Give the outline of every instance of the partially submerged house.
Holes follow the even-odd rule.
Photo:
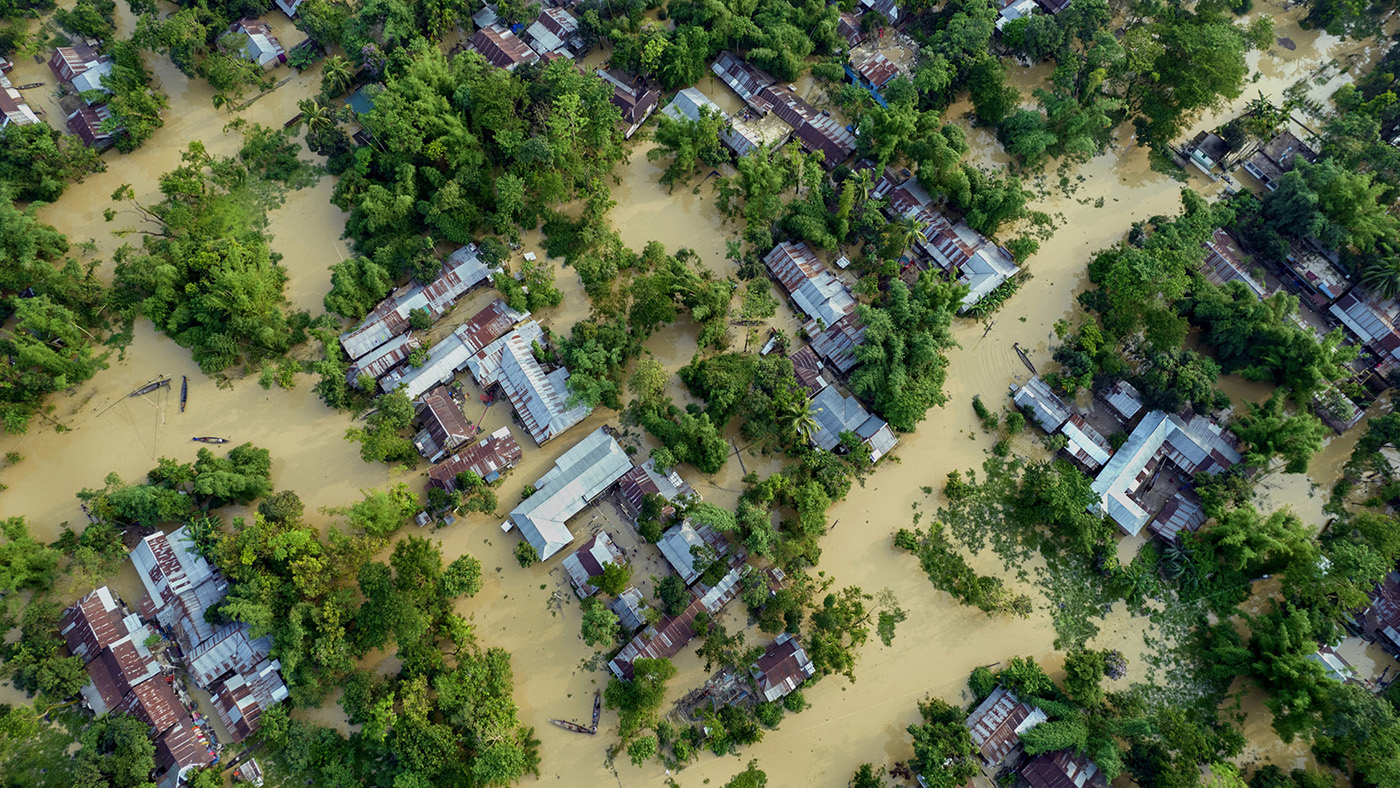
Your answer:
[[[1147,527],[1154,536],[1169,544],[1175,543],[1183,532],[1196,532],[1208,519],[1200,498],[1194,493],[1185,489],[1173,496]]]
[[[203,730],[188,715],[183,717],[163,735],[155,741],[155,758],[158,788],[176,788],[184,783],[190,773],[215,761],[214,747]]]
[[[889,23],[894,24],[899,22],[901,18],[901,10],[893,0],[861,0],[861,5],[867,9],[867,12],[873,12],[881,14]]]
[[[848,286],[831,271],[804,242],[793,243],[785,241],[777,245],[765,256],[764,261],[770,274],[785,290],[799,309],[810,319],[806,328],[809,336],[819,333],[855,310],[856,301]]]
[[[1231,150],[1230,145],[1222,138],[1212,132],[1206,131],[1201,131],[1184,147],[1189,161],[1207,175],[1212,175],[1212,171],[1219,166]]]
[[[811,399],[809,410],[817,426],[811,436],[812,443],[825,451],[836,451],[841,445],[840,437],[842,433],[849,432],[854,434],[869,448],[872,462],[877,461],[894,449],[898,441],[891,427],[882,419],[870,413],[855,397],[842,394],[835,386],[827,386]]]
[[[715,616],[739,593],[744,570],[743,566],[733,568],[713,587],[702,592],[693,592],[692,600],[678,616],[664,618],[640,632],[609,662],[609,669],[618,679],[631,680],[633,676],[633,662],[638,659],[670,658],[678,654],[695,635],[694,622],[702,611]]]
[[[436,462],[473,439],[476,431],[463,412],[462,407],[447,387],[438,387],[422,397],[417,409],[417,416],[422,426],[414,439],[414,444],[420,454],[431,462]]]
[[[495,24],[480,28],[467,41],[468,48],[479,54],[494,66],[511,71],[523,64],[537,62],[541,57],[533,49],[504,26]]]
[[[1001,32],[1013,21],[1028,17],[1040,9],[1036,0],[1012,0],[1000,9],[995,25],[997,31]]]
[[[598,68],[596,72],[598,76],[613,87],[612,103],[622,112],[622,123],[625,128],[624,138],[629,139],[659,106],[660,91],[648,87],[638,79],[619,70]]]
[[[863,341],[867,329],[856,313],[852,311],[817,333],[808,335],[811,351],[840,374],[848,373],[857,363],[855,350]],[[794,364],[798,363],[794,356]]]
[[[923,228],[924,240],[917,242],[912,249],[921,260],[927,259],[969,289],[962,302],[962,310],[970,308],[1017,274],[1020,270],[1008,250],[993,243],[962,221],[955,224],[934,208],[932,199],[918,183],[916,178],[911,177],[889,191],[891,218],[908,217],[913,219]]]
[[[152,680],[143,682],[133,687],[128,695],[113,709],[114,713],[126,714],[141,720],[149,726],[151,736],[161,736],[188,713],[176,695],[170,684],[163,680]]]
[[[228,45],[234,55],[256,64],[265,69],[275,68],[286,61],[287,57],[285,50],[278,39],[274,36],[271,26],[262,18],[244,18],[230,26],[229,30],[232,37]]]
[[[633,468],[621,477],[618,483],[618,494],[622,508],[634,519],[639,515],[647,495],[660,495],[668,504],[662,509],[674,512],[673,502],[682,497],[693,495],[693,490],[674,468],[663,473],[655,467],[655,461],[649,458],[644,463]]]
[[[1400,573],[1392,572],[1372,591],[1370,605],[1361,612],[1358,617],[1359,628],[1362,635],[1377,642],[1393,657],[1400,659]]]
[[[235,742],[242,741],[260,730],[262,713],[289,697],[289,691],[278,672],[281,666],[277,660],[264,659],[251,670],[236,674],[224,682],[213,695],[212,702],[217,714]]]
[[[1019,771],[1028,788],[1107,788],[1109,782],[1092,760],[1069,749],[1038,755],[1028,761]]]
[[[1070,459],[1088,473],[1096,473],[1111,457],[1113,451],[1108,441],[1079,414],[1073,414],[1060,426],[1060,433],[1066,437],[1067,442],[1063,450]]]
[[[1021,748],[1020,736],[1026,731],[1047,720],[1048,716],[1041,710],[1019,700],[1013,692],[999,686],[967,717],[966,724],[979,758],[986,769],[993,770],[1009,756]]]
[[[136,545],[129,555],[147,592],[140,605],[142,618],[157,620],[161,626],[170,629],[184,653],[188,654],[214,634],[214,627],[205,619],[205,612],[219,602],[227,591],[227,582],[195,549],[187,527],[183,526],[170,534],[158,533],[149,535]]]
[[[614,599],[609,608],[618,618],[623,632],[630,634],[639,629],[647,623],[647,612],[649,608],[641,591],[634,586],[626,589]]]
[[[696,566],[696,550],[711,552],[716,558],[728,553],[728,545],[722,536],[707,525],[701,524],[696,526],[691,520],[687,519],[666,531],[657,545],[663,556],[688,587],[701,577],[701,573]]]
[[[74,92],[80,95],[95,92],[110,93],[102,84],[102,78],[111,74],[113,67],[112,57],[100,54],[85,43],[77,42],[73,46],[57,48],[47,63],[49,68],[59,82],[68,84]],[[98,102],[83,98],[84,103],[90,105]]]
[[[780,130],[772,124],[760,125],[731,117],[707,96],[696,88],[691,87],[679,91],[671,103],[662,109],[662,114],[676,120],[698,120],[703,110],[724,120],[724,125],[720,133],[720,140],[738,156],[746,156],[764,147],[774,148],[782,144],[790,132]],[[784,128],[781,123],[776,126]]]
[[[1095,508],[1109,517],[1127,534],[1136,536],[1153,516],[1143,508],[1143,494],[1152,486],[1149,482],[1165,470],[1174,470],[1187,480],[1199,472],[1217,474],[1240,462],[1242,457],[1222,428],[1207,417],[1196,415],[1187,420],[1161,411],[1152,411],[1143,417],[1126,442],[1104,466],[1092,484],[1092,489],[1099,498]]]
[[[1239,248],[1232,237],[1223,229],[1215,229],[1212,239],[1202,244],[1208,253],[1202,265],[1204,277],[1213,284],[1220,286],[1236,281],[1241,283],[1258,298],[1262,299],[1267,294],[1264,286],[1257,281],[1241,258]]]
[[[1113,415],[1124,424],[1130,423],[1144,409],[1143,401],[1140,393],[1130,382],[1120,380],[1100,393],[1100,397]]]
[[[509,401],[523,427],[539,445],[543,445],[585,419],[593,410],[586,404],[570,404],[571,396],[567,386],[569,370],[562,366],[548,372],[535,357],[533,347],[544,342],[543,331],[532,320],[495,341],[478,356],[468,360],[467,365],[479,385],[486,391],[497,385]]]
[[[1036,376],[1017,388],[1013,396],[1014,403],[1037,423],[1046,433],[1053,434],[1070,418],[1071,412],[1068,406],[1050,387],[1042,378]]]
[[[1394,299],[1383,300],[1357,287],[1337,300],[1329,309],[1331,315],[1344,325],[1366,348],[1384,361],[1400,361],[1400,333],[1396,327],[1397,308]]]
[[[143,625],[133,636],[103,648],[85,667],[90,681],[79,691],[84,703],[98,716],[117,708],[134,688],[161,675],[162,671],[160,661],[145,643],[154,633]]]
[[[1351,399],[1335,386],[1330,384],[1315,393],[1313,400],[1313,409],[1319,417],[1339,434],[1343,433],[1359,423],[1364,416],[1364,411]]]
[[[632,466],[629,456],[605,428],[600,427],[565,452],[536,484],[536,491],[522,502],[510,513],[506,528],[519,528],[522,535],[535,549],[541,560],[546,560],[574,540],[566,522],[618,481]]]
[[[1276,190],[1282,177],[1293,169],[1299,156],[1310,163],[1316,161],[1317,153],[1310,147],[1292,133],[1285,130],[1277,135],[1257,152],[1243,163],[1243,168],[1270,191]]]
[[[541,56],[556,53],[572,59],[578,50],[582,48],[582,42],[578,36],[579,23],[577,19],[562,7],[546,7],[541,9],[539,16],[525,31],[534,51]]]
[[[80,106],[67,116],[66,126],[71,133],[83,140],[85,144],[95,148],[104,148],[114,142],[116,136],[122,129],[111,127],[112,112],[106,104]]]
[[[217,683],[233,674],[248,675],[270,656],[272,642],[268,637],[252,638],[249,626],[239,621],[222,626],[207,640],[185,656],[189,676],[199,687],[213,691]]]
[[[777,82],[771,75],[744,61],[732,52],[726,51],[720,53],[711,65],[712,72],[727,85],[755,112],[762,116],[767,114],[772,108],[771,102],[763,95],[763,90]]]
[[[603,575],[606,566],[623,563],[623,556],[606,531],[600,530],[562,561],[561,565],[579,597],[586,598],[596,593],[598,588],[588,582]]]
[[[793,136],[805,151],[823,154],[823,166],[830,170],[843,163],[856,149],[856,141],[854,132],[842,124],[828,112],[817,109],[788,88],[771,85],[764,88],[761,95],[762,100],[771,106],[773,112],[793,129]]]
[[[815,674],[815,667],[800,643],[791,633],[783,632],[766,648],[763,655],[751,667],[751,673],[764,702],[775,702],[786,696]]]
[[[406,362],[411,354],[421,345],[420,340],[408,333],[398,335],[351,363],[347,369],[347,383],[357,388],[362,388],[362,380],[367,382],[367,388],[372,390],[379,380]]]
[[[437,277],[427,286],[412,283],[393,292],[376,306],[355,328],[341,335],[340,342],[348,358],[355,362],[361,359],[391,339],[409,331],[409,314],[415,309],[421,310],[434,320],[439,318],[466,293],[489,280],[491,271],[479,259],[475,244],[468,244],[449,255]]]
[[[471,445],[461,449],[445,461],[433,466],[428,472],[429,485],[449,491],[455,490],[457,475],[467,472],[474,473],[488,484],[495,482],[504,471],[514,467],[523,456],[523,452],[507,427],[502,427]]]
[[[793,366],[794,374],[797,381],[807,393],[809,397],[814,397],[832,383],[825,371],[825,366],[812,345],[805,345],[789,355],[789,359]]]
[[[28,104],[20,91],[12,86],[7,77],[0,75],[0,129],[13,125],[24,125],[37,124],[43,122]]]

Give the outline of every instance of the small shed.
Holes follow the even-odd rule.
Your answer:
[[[1016,405],[1026,411],[1047,433],[1054,434],[1069,418],[1071,414],[1067,405],[1059,396],[1055,394],[1044,380],[1037,376],[1028,381],[1015,391],[1013,398]]]
[[[647,612],[649,608],[641,591],[634,586],[626,589],[610,604],[610,610],[617,615],[624,632],[631,633],[639,629],[647,623]]]
[[[1126,425],[1132,421],[1142,411],[1144,406],[1141,395],[1131,383],[1120,379],[1101,393],[1101,398],[1110,411],[1118,420]]]
[[[588,598],[599,590],[588,582],[603,575],[606,565],[622,563],[623,556],[606,531],[600,531],[562,561],[562,565],[571,582],[577,595],[581,598]]]

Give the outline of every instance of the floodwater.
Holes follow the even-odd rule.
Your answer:
[[[928,694],[963,703],[970,670],[1023,654],[1058,668],[1053,629],[1042,598],[1017,580],[1009,584],[1038,600],[1030,619],[991,619],[932,588],[912,556],[893,550],[891,534],[911,523],[916,508],[927,517],[940,503],[919,488],[940,486],[949,470],[979,467],[993,441],[974,426],[969,401],[975,393],[994,406],[1027,372],[1012,348],[1018,342],[1036,363],[1047,363],[1056,320],[1075,320],[1088,255],[1119,240],[1133,221],[1178,210],[1180,183],[1150,169],[1145,151],[1132,146],[1131,128],[1119,128],[1111,150],[1072,171],[1084,179],[1072,195],[1049,189],[1035,207],[1057,217],[1058,231],[1028,263],[1034,277],[1002,310],[984,322],[960,321],[955,327],[945,408],[935,409],[868,481],[832,508],[820,571],[837,586],[857,585],[872,593],[888,587],[909,614],[889,648],[872,638],[857,667],[857,684],[831,677],[804,689],[812,707],[734,758],[703,757],[685,770],[684,784],[722,783],[754,757],[779,785],[840,785],[861,762],[889,763],[911,755],[905,726],[917,720],[916,703]],[[19,451],[27,459],[0,474],[10,489],[0,496],[0,516],[26,515],[38,537],[54,538],[63,523],[83,523],[73,492],[100,485],[109,471],[135,481],[162,456],[191,461],[197,449],[190,436],[216,434],[271,449],[275,485],[299,492],[314,523],[334,521],[319,509],[351,502],[361,489],[402,481],[420,489],[425,467],[408,472],[362,463],[342,435],[352,422],[320,404],[304,375],[292,391],[262,389],[250,378],[221,389],[200,374],[187,353],[142,321],[125,357],[73,392],[53,398],[53,416],[67,431],[37,421],[28,435],[0,437],[0,451]],[[579,614],[554,561],[520,570],[510,552],[518,536],[499,531],[501,516],[475,515],[435,532],[448,559],[467,551],[482,560],[487,582],[478,597],[459,603],[483,642],[513,653],[521,718],[543,741],[542,779],[564,786],[658,786],[663,778],[661,765],[608,767],[605,758],[615,717],[605,713],[599,737],[578,736],[548,725],[548,718],[586,718],[593,692],[606,682],[607,672],[585,664],[592,655],[579,638]],[[233,116],[278,126],[296,113],[296,100],[316,91],[318,76],[279,70],[276,77],[293,80],[236,115],[212,107],[207,86],[189,81],[162,58],[151,63],[173,104],[166,125],[144,149],[127,157],[108,153],[109,171],[76,186],[41,214],[77,243],[91,238],[104,258],[121,243],[101,216],[115,187],[129,181],[142,201],[157,200],[156,177],[175,166],[188,140],[202,139],[216,153],[233,153],[238,138],[221,130]],[[714,209],[712,178],[667,190],[655,182],[660,169],[645,160],[644,141],[617,174],[613,220],[629,246],[656,240],[697,250],[706,265],[725,275],[724,241],[737,233]],[[270,232],[291,278],[288,297],[296,307],[316,310],[329,284],[327,268],[348,253],[340,235],[344,216],[328,202],[329,177],[272,213]],[[1268,7],[1297,49],[1250,55],[1260,81],[1245,89],[1274,95],[1354,48],[1322,34],[1295,29],[1298,11]],[[574,440],[617,416],[600,410],[560,441],[538,448],[516,429],[526,457],[499,489],[502,515]],[[1092,645],[1122,649],[1131,658],[1131,679],[1142,679],[1144,618],[1130,618],[1117,607]],[[1273,737],[1262,704],[1245,704],[1250,759],[1262,757],[1290,766],[1308,754]],[[1267,505],[1288,504],[1319,526],[1320,496],[1309,497],[1309,477],[1275,477],[1264,482]],[[682,322],[655,335],[646,345],[669,371],[687,363],[695,350],[693,329]],[[565,304],[538,317],[559,331],[589,316],[588,302],[572,270],[557,269]],[[124,395],[159,375],[191,376],[190,406],[182,415],[171,392],[129,400]],[[732,504],[743,470],[733,460],[715,478],[687,475],[704,496],[720,504]],[[1311,481],[1328,488],[1359,429],[1332,442],[1314,462]],[[503,406],[482,404],[468,379],[468,416],[490,431],[510,421]],[[678,698],[704,678],[692,649],[681,654],[669,697]],[[987,131],[973,128],[974,160],[994,167],[1005,162]],[[700,87],[726,110],[737,110],[738,98],[709,75]],[[599,527],[615,518],[604,503],[579,516],[575,533]],[[1040,67],[1012,72],[1026,94],[1047,72]],[[745,450],[744,467],[771,473],[778,461]],[[481,291],[459,306],[453,320],[470,315],[492,295]],[[306,715],[328,725],[343,721],[330,705]],[[1219,185],[1191,173],[1186,185],[1215,195]],[[973,559],[980,571],[1000,571],[1000,560],[987,553]],[[129,569],[114,584],[130,598],[138,593]],[[731,629],[745,627],[738,602],[723,619]],[[636,580],[662,570],[642,555]],[[526,233],[522,251],[540,251],[539,233]],[[1015,441],[1017,452],[1039,451],[1028,438]],[[745,330],[735,326],[730,337],[741,347]],[[773,325],[793,320],[781,310]]]

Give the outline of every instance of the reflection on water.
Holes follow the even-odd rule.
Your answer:
[[[1018,341],[1037,363],[1047,362],[1056,320],[1074,319],[1089,254],[1119,240],[1134,221],[1177,211],[1181,184],[1151,170],[1127,127],[1116,130],[1112,149],[1075,170],[1085,179],[1072,196],[1053,190],[1032,207],[1057,217],[1062,225],[1027,265],[1035,277],[987,323],[960,321],[953,329],[960,346],[950,353],[949,406],[934,410],[873,477],[830,511],[835,527],[824,541],[822,570],[838,584],[892,590],[909,614],[889,648],[874,640],[863,652],[856,685],[830,678],[805,691],[814,708],[790,718],[741,758],[757,757],[778,785],[840,785],[861,761],[903,760],[910,755],[904,726],[916,720],[916,702],[929,693],[959,704],[968,700],[964,681],[971,669],[1024,654],[1058,666],[1049,618],[1041,611],[1028,620],[990,619],[932,588],[911,556],[894,551],[890,534],[911,522],[914,504],[929,512],[938,505],[919,489],[939,486],[949,470],[979,467],[991,441],[972,427],[967,401],[976,393],[992,404],[1027,373],[1011,347]],[[86,385],[53,399],[53,417],[72,429],[62,434],[38,423],[29,435],[0,437],[0,451],[20,451],[27,460],[5,471],[0,516],[26,515],[40,538],[54,538],[63,523],[81,524],[74,491],[101,486],[108,471],[135,480],[164,455],[186,462],[196,455],[192,435],[218,434],[271,449],[275,485],[301,494],[313,523],[330,523],[320,508],[345,504],[364,488],[402,481],[421,487],[424,467],[409,473],[363,463],[343,436],[350,419],[323,407],[304,376],[294,391],[264,390],[248,379],[221,390],[199,373],[186,352],[142,321],[127,355]],[[513,653],[521,717],[543,741],[543,778],[562,786],[657,786],[663,777],[660,764],[608,773],[603,756],[611,736],[583,737],[547,725],[548,718],[577,716],[607,673],[587,670],[576,604],[550,605],[562,582],[555,562],[520,570],[510,552],[517,537],[500,533],[498,516],[474,515],[436,533],[448,559],[467,551],[482,560],[486,585],[476,598],[458,603],[483,642]],[[188,140],[203,140],[215,154],[232,154],[239,140],[221,128],[235,115],[211,107],[208,85],[188,80],[163,58],[149,60],[172,105],[164,126],[144,149],[129,156],[107,153],[110,170],[76,186],[41,214],[77,243],[92,238],[104,258],[121,243],[101,216],[118,184],[131,183],[142,202],[157,199],[157,176],[175,167]],[[711,179],[665,191],[642,143],[616,175],[614,223],[634,249],[651,240],[696,249],[707,267],[729,274],[724,241],[737,235],[714,208]],[[349,252],[340,237],[345,215],[328,203],[328,179],[294,195],[271,216],[270,232],[292,278],[287,295],[293,306],[316,311],[329,284],[327,269]],[[1261,79],[1244,91],[1274,96],[1327,61],[1366,51],[1366,47],[1297,28],[1298,11],[1266,6],[1255,13],[1273,13],[1278,33],[1298,45],[1249,56]],[[1319,526],[1321,494],[1312,495],[1311,481],[1328,488],[1360,430],[1332,440],[1314,461],[1312,477],[1273,475],[1261,485],[1264,506],[1288,505]],[[1257,692],[1245,703],[1249,758],[1263,757],[1288,766],[1309,762],[1305,745],[1279,743]],[[295,114],[297,99],[316,92],[319,76],[277,71],[292,81],[237,115],[276,127]],[[499,490],[503,511],[571,443],[568,438],[539,449],[517,430],[526,457]],[[1093,645],[1123,649],[1140,679],[1145,619],[1128,617],[1118,607]],[[657,333],[646,346],[671,371],[688,362],[695,349],[693,328],[683,322]],[[559,268],[564,304],[539,316],[558,331],[588,317],[589,306],[574,272]],[[159,375],[191,376],[190,408],[183,415],[169,393],[127,400],[123,395]],[[688,473],[702,495],[728,506],[737,494],[743,470],[734,460],[711,479]],[[706,758],[687,769],[685,784],[722,783],[737,770],[738,760]],[[468,416],[489,430],[510,423],[503,405],[485,405],[468,379]],[[974,161],[994,168],[1006,160],[987,129],[969,129]],[[701,664],[690,649],[679,655],[673,699],[701,681]],[[738,110],[738,98],[709,75],[698,86],[726,110]],[[1011,70],[1015,85],[1027,95],[1049,72],[1040,66]],[[742,463],[767,474],[781,463],[748,450]],[[617,416],[602,409],[570,433],[581,436]],[[325,724],[344,723],[336,706],[304,713]],[[974,558],[979,571],[1000,571],[1000,560],[989,554]],[[139,596],[130,570],[115,582],[128,597]],[[480,292],[459,307],[458,320],[490,295]],[[724,622],[732,629],[745,625],[738,603]],[[1234,111],[1224,107],[1195,126],[1211,126]],[[539,233],[526,233],[523,251],[540,251]],[[1211,193],[1214,185],[1193,174],[1188,184]],[[1261,392],[1239,387],[1231,395],[1257,401]],[[946,116],[965,125],[965,106],[957,105]],[[365,665],[392,671],[393,662],[372,657]],[[1040,452],[1028,438],[1017,440],[1018,452]],[[1311,90],[1328,93],[1344,74]],[[131,23],[125,6],[117,8],[123,27]],[[792,320],[784,310],[774,323]]]

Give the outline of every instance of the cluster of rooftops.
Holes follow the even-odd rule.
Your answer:
[[[207,621],[204,613],[223,599],[229,583],[196,550],[186,527],[168,534],[156,533],[144,538],[129,554],[145,591],[135,613],[107,586],[96,589],[65,611],[59,629],[71,653],[85,661],[89,682],[80,692],[84,704],[95,714],[126,713],[146,723],[155,746],[155,780],[161,788],[174,788],[193,770],[219,761],[218,740],[208,720],[202,716],[183,682],[187,680],[210,694],[212,706],[231,742],[240,742],[257,731],[264,711],[288,697],[288,690],[280,675],[281,664],[271,657],[271,640],[253,637],[248,625],[236,622],[217,627]],[[240,764],[239,776],[261,785],[261,774],[255,760]]]
[[[1047,720],[1049,716],[1042,710],[1022,701],[1010,690],[999,686],[967,717],[966,724],[983,770],[990,778],[1002,773],[1015,773],[1031,788],[1107,788],[1108,781],[1092,760],[1069,749],[1045,753],[1027,758],[1020,739],[1024,733]]]

